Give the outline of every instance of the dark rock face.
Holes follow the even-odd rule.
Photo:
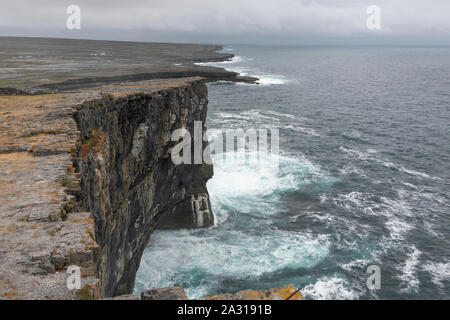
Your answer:
[[[142,254],[153,230],[159,226],[166,228],[178,228],[207,227],[214,223],[206,183],[213,175],[212,165],[201,164],[197,165],[184,164],[176,165],[171,161],[170,149],[178,142],[171,142],[171,135],[174,129],[187,128],[193,137],[194,121],[202,121],[203,131],[207,110],[207,89],[203,81],[195,81],[186,85],[166,89],[155,93],[137,93],[116,98],[112,95],[105,95],[102,99],[86,102],[78,107],[74,115],[81,137],[77,148],[78,158],[75,164],[81,175],[81,192],[77,201],[87,210],[91,212],[95,221],[95,238],[100,247],[97,264],[97,270],[100,280],[101,296],[106,297],[117,296],[132,293],[136,276]]]

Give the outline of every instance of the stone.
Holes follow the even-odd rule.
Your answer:
[[[144,300],[186,300],[188,299],[185,292],[183,288],[178,286],[174,286],[176,287],[171,287],[154,289],[143,291],[141,293],[141,299]]]
[[[54,265],[51,264],[51,263],[48,263],[40,265],[40,268],[48,273],[55,273],[56,271]]]
[[[91,250],[87,249],[84,251],[78,251],[70,253],[69,254],[69,263],[75,265],[82,266],[84,267],[89,265],[89,263],[93,261],[93,254]]]
[[[61,219],[61,215],[62,214],[53,212],[48,215],[48,218],[49,222],[53,222],[57,221]]]
[[[212,295],[208,295],[202,298],[202,300],[303,300],[303,297],[300,291],[293,286],[288,286],[282,288],[263,290],[246,290],[238,292],[234,294],[227,293],[225,294]]]
[[[66,266],[68,265],[70,261],[69,257],[63,254],[59,253],[52,253],[51,256],[51,261],[57,270],[61,270]]]
[[[138,162],[143,148],[149,128],[149,126],[144,124],[140,124],[137,130],[134,132],[133,145],[131,153],[135,157]]]

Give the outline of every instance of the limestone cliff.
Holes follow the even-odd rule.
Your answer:
[[[167,228],[189,228],[210,226],[214,221],[205,182],[214,174],[211,165],[174,165],[170,156],[170,150],[176,142],[171,141],[172,130],[185,128],[192,132],[195,121],[205,122],[207,110],[207,89],[202,78],[154,80],[114,84],[98,88],[78,90],[61,94],[29,95],[0,95],[0,209],[0,296],[16,299],[63,299],[108,297],[132,292],[141,256],[153,230],[158,227]],[[74,264],[81,268],[83,290],[81,295],[66,286],[67,267]]]
[[[75,168],[81,173],[81,191],[79,199],[85,210],[92,213],[95,223],[95,237],[100,248],[97,268],[100,281],[101,295],[106,297],[132,293],[135,277],[142,254],[152,232],[161,222],[165,228],[184,228],[209,226],[214,222],[205,182],[213,175],[212,165],[173,164],[170,155],[171,148],[176,142],[171,142],[171,134],[175,129],[186,128],[193,133],[194,121],[200,121],[204,124],[207,111],[207,89],[203,81],[192,81],[185,85],[148,93],[144,91],[116,97],[110,94],[80,105],[74,116],[81,136]]]
[[[172,131],[184,127],[193,132],[194,121],[205,123],[207,108],[207,89],[204,82],[219,80],[253,82],[257,80],[218,68],[194,65],[194,62],[230,60],[234,55],[219,52],[217,46],[27,38],[2,38],[0,42],[0,65],[4,71],[0,91],[0,296],[15,299],[63,299],[108,297],[132,292],[141,256],[154,228],[186,228],[207,227],[214,223],[206,183],[213,173],[212,165],[173,165],[169,153],[174,144],[170,138]],[[82,297],[67,286],[67,269],[71,264],[81,267]],[[29,52],[29,56],[22,58],[22,52]]]

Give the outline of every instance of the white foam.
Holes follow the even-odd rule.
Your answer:
[[[372,158],[373,151],[371,148],[370,152],[363,152],[355,149],[347,148],[343,146],[340,146],[339,149],[341,151],[348,154],[356,156],[361,160],[365,160],[364,161],[368,160]]]
[[[264,112],[259,110],[252,109],[250,110],[243,111],[239,113],[227,112],[220,112],[216,115],[222,119],[232,119],[250,121],[248,122],[254,123],[256,120],[257,122],[270,121],[271,123],[275,122],[279,122],[279,117],[275,115],[268,112]]]
[[[249,76],[251,71],[248,67],[238,65],[237,67],[236,64],[238,64],[243,63],[252,59],[246,57],[238,56],[234,56],[234,57],[227,61],[215,62],[195,63],[196,65],[203,66],[209,66],[219,68],[223,68],[228,71],[237,73],[241,76]]]
[[[372,262],[366,259],[357,259],[345,264],[342,264],[341,266],[342,268],[348,271],[353,271],[351,270],[356,269],[359,271],[364,267],[370,264]]]
[[[355,191],[345,194],[341,194],[336,197],[332,198],[333,203],[351,213],[356,218],[343,217],[339,218],[335,218],[333,222],[342,224],[350,232],[357,234],[361,237],[365,237],[369,234],[368,230],[372,228],[369,224],[362,224],[360,217],[369,216],[375,216],[385,218],[385,227],[389,233],[382,236],[382,244],[381,249],[377,254],[387,252],[393,248],[399,246],[405,239],[406,234],[415,228],[410,219],[413,213],[409,199],[398,198],[394,199],[383,197],[378,197],[370,193]],[[376,253],[373,257],[375,259]]]
[[[434,180],[441,180],[442,182],[442,179],[438,177],[431,176],[425,173],[410,169],[408,169],[402,166],[399,166],[398,168],[399,170],[409,174],[417,177],[429,179]]]
[[[286,269],[311,268],[321,261],[328,255],[329,247],[328,241],[322,238],[300,233],[278,230],[269,230],[252,233],[246,233],[236,230],[220,230],[214,229],[200,232],[182,231],[156,231],[150,243],[151,249],[145,251],[137,277],[137,287],[142,288],[151,288],[178,285],[181,281],[191,284],[186,287],[188,296],[194,299],[211,292],[221,278],[244,279],[257,278],[264,274]],[[200,282],[196,277],[204,277]]]
[[[270,128],[276,128],[282,130],[289,130],[313,136],[321,136],[314,129],[303,124],[300,124],[307,120],[301,117],[297,117],[291,114],[272,111],[258,110],[253,109],[239,112],[232,112],[222,111],[217,113],[216,115],[220,122],[218,121],[222,126],[225,122],[229,126],[234,124],[237,126],[241,127],[270,124]],[[284,124],[287,122],[293,124]],[[210,129],[213,131],[218,131],[216,130]]]
[[[337,205],[343,208],[356,214],[359,210],[368,215],[378,215],[381,208],[381,204],[374,201],[374,195],[370,193],[365,193],[357,191],[355,191],[345,194],[341,194],[337,197],[332,200]]]
[[[268,111],[264,111],[268,114],[274,115],[278,117],[292,119],[304,121],[305,119],[299,117],[291,114],[283,113],[270,110]]]
[[[314,136],[320,136],[313,128],[303,127],[305,126],[295,125],[289,125],[282,127],[285,129],[289,129],[298,132],[303,133]]]
[[[391,217],[385,224],[390,233],[390,235],[391,241],[395,241],[396,242],[404,240],[404,237],[407,232],[413,229],[413,226],[405,221],[403,221],[396,217]]]
[[[420,202],[428,201],[432,201],[440,205],[450,207],[450,205],[447,200],[447,199],[439,195],[440,190],[433,190],[429,187],[419,186],[412,185],[407,183],[403,183],[403,184],[415,190],[409,190],[401,189],[397,190],[400,199],[404,199],[406,201],[410,203],[412,200]]]
[[[422,252],[413,245],[411,249],[411,253],[409,254],[407,259],[401,270],[402,274],[398,277],[402,280],[400,292],[417,292],[419,287],[420,282],[418,278],[417,271],[416,269],[419,263],[419,258]]]
[[[158,231],[153,234],[149,247],[143,255],[136,282],[137,290],[183,284],[190,298],[197,298],[217,290],[224,279],[242,280],[249,279],[255,280],[264,275],[288,269],[312,268],[322,261],[328,256],[330,243],[326,236],[302,232],[274,229],[271,218],[282,209],[283,202],[278,197],[280,193],[297,188],[309,183],[318,183],[328,180],[327,176],[321,173],[320,169],[302,156],[295,156],[263,154],[257,162],[248,162],[240,156],[219,160],[215,159],[215,176],[207,183],[217,226],[207,229],[172,231]],[[271,166],[274,156],[279,163],[279,167]],[[247,227],[237,227],[241,222]]]
[[[257,83],[261,85],[281,85],[290,82],[290,80],[285,77],[281,75],[261,74],[256,73],[251,75],[252,76],[257,77],[258,79]]]
[[[254,121],[255,119],[256,118],[260,120],[278,121],[280,119],[276,116],[267,114],[262,111],[252,109],[252,110],[245,111],[241,113],[242,116]]]
[[[406,217],[412,217],[413,215],[412,211],[410,198],[408,196],[406,199],[400,195],[397,199],[393,199],[385,197],[379,197],[382,202],[382,209],[381,214],[387,217],[397,216],[399,218],[403,219]],[[397,192],[401,193],[401,189]]]
[[[359,169],[354,166],[350,165],[348,165],[344,167],[339,169],[339,172],[343,175],[349,175],[354,174],[359,176],[363,176],[365,177],[366,175],[363,170]]]
[[[302,292],[306,298],[317,300],[353,300],[358,299],[360,294],[352,289],[348,282],[344,279],[335,275],[336,276],[330,277],[323,277],[319,279],[316,283],[305,286],[302,290]]]
[[[422,270],[429,272],[431,276],[432,280],[433,283],[442,288],[444,288],[444,286],[443,282],[446,281],[450,281],[450,262],[442,263],[434,262],[430,262],[422,267]]]
[[[241,64],[254,59],[237,55],[232,58],[228,60],[219,62],[200,62],[194,64],[201,66],[210,66],[214,67],[223,68],[228,71],[235,72],[242,76],[249,76],[258,78],[257,83],[261,85],[281,85],[291,81],[282,75],[267,74],[258,70],[254,70],[247,66],[243,66]],[[236,64],[240,64],[239,66],[235,66]]]
[[[226,66],[227,65],[243,62],[249,60],[248,58],[240,56],[235,56],[230,59],[225,61],[215,62],[203,62],[193,63],[196,65],[203,66],[222,67]]]
[[[392,168],[403,172],[413,176],[425,179],[436,180],[442,181],[443,179],[439,177],[431,176],[425,173],[407,168],[401,165],[397,165],[390,161],[385,159],[381,159],[373,155],[379,152],[374,149],[367,149],[366,152],[345,147],[340,145],[339,150],[345,153],[356,156],[361,160],[366,161],[373,161],[379,163],[384,166],[388,168]]]
[[[341,134],[345,137],[347,137],[353,139],[361,139],[362,135],[361,131],[353,130],[349,132],[344,132]]]
[[[403,182],[402,180],[402,184],[413,189],[417,190],[418,188],[419,187],[415,185],[407,182]]]
[[[302,155],[293,156],[270,154],[272,153],[259,153],[248,158],[245,157],[246,153],[242,152],[236,152],[234,157],[233,153],[215,156],[213,159],[215,170],[215,175],[208,183],[208,189],[217,197],[224,198],[235,197],[254,197],[259,199],[263,196],[272,195],[287,191],[299,189],[303,186],[315,183],[331,183],[335,180],[330,178],[322,172],[320,167],[312,163]],[[250,199],[256,202],[260,202],[256,199]]]
[[[445,240],[445,236],[442,233],[435,231],[435,227],[431,222],[425,221],[424,222],[424,226],[427,231],[432,235],[436,237],[442,239],[440,240]]]

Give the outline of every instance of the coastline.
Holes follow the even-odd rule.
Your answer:
[[[158,167],[160,163],[171,163],[167,155],[170,148],[170,131],[180,126],[193,127],[193,122],[199,120],[204,124],[206,119],[207,101],[205,82],[221,80],[242,81],[237,73],[211,67],[185,66],[182,71],[163,68],[149,73],[129,74],[130,68],[114,69],[115,76],[99,77],[100,70],[89,73],[90,77],[68,78],[67,69],[62,72],[45,67],[45,83],[35,84],[42,79],[31,77],[38,63],[45,59],[39,52],[36,58],[18,58],[13,67],[22,69],[22,82],[18,86],[17,74],[5,74],[0,91],[0,110],[4,129],[0,137],[0,168],[9,175],[2,175],[2,225],[0,236],[3,254],[0,260],[2,285],[0,295],[9,299],[95,299],[131,293],[140,258],[152,232],[168,212],[192,215],[183,199],[190,199],[191,195],[204,194],[208,197],[205,183],[212,175],[212,167],[200,169],[189,166],[177,170]],[[82,277],[82,290],[69,289],[66,285],[67,270],[70,265],[79,266]],[[219,47],[190,45],[191,50],[200,48],[207,52],[193,61],[209,61],[232,57],[213,51]],[[20,50],[15,51],[10,51],[0,59],[2,65],[8,65],[14,57],[21,57]],[[122,169],[116,172],[118,166],[111,163],[118,154],[122,154]],[[82,73],[85,61],[81,59],[71,67]],[[51,61],[69,58],[62,54]],[[152,128],[143,136],[140,132],[147,127]],[[163,123],[154,123],[154,119],[160,117]],[[122,150],[125,141],[131,147]],[[122,244],[117,256],[116,244]],[[158,153],[148,153],[155,146]],[[119,174],[111,179],[111,172]],[[132,152],[137,159],[129,158]],[[135,119],[131,124],[126,118]],[[170,43],[171,48],[178,46]]]
[[[26,38],[0,37],[0,65],[5,71],[0,80],[0,94],[14,94],[19,95],[53,93],[63,92],[72,90],[92,88],[119,82],[129,82],[160,79],[175,79],[189,77],[202,77],[208,82],[222,80],[235,82],[256,83],[257,78],[241,76],[237,73],[220,68],[195,65],[201,63],[226,61],[233,58],[234,54],[217,52],[223,47],[214,45],[132,42],[42,38]]]

